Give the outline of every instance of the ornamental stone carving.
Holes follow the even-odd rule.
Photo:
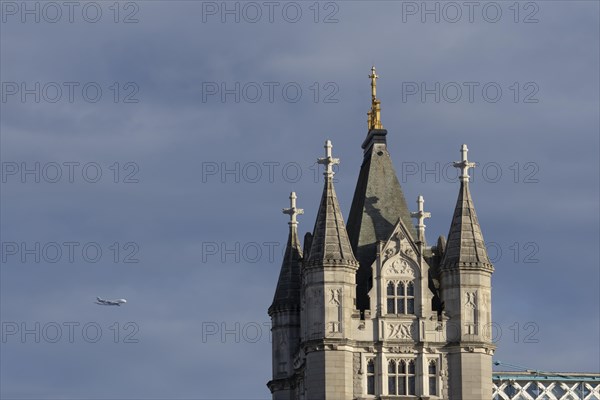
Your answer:
[[[341,305],[342,288],[331,288],[333,289],[329,289],[329,304],[332,304],[338,307]]]
[[[414,323],[389,323],[389,331],[388,338],[393,339],[409,340],[412,339],[412,334],[414,327]]]
[[[414,351],[413,347],[411,346],[396,346],[389,348],[389,352],[392,353],[400,353],[404,354],[413,353]]]
[[[476,298],[477,292],[466,292],[466,301],[465,305],[467,308],[471,308],[474,309],[477,307],[476,304]]]

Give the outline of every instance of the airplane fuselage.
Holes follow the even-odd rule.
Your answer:
[[[99,297],[97,297],[97,299],[95,303],[99,305],[114,306],[119,306],[127,302],[125,299],[108,300],[102,299]]]

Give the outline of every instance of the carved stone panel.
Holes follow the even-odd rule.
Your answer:
[[[388,339],[411,340],[413,339],[414,335],[415,328],[415,324],[411,322],[405,322],[401,323],[388,323],[387,337]]]
[[[341,306],[342,288],[331,288],[333,289],[329,289],[329,304],[332,304],[338,307],[340,307]]]
[[[441,388],[440,394],[441,398],[447,398],[447,394],[449,393],[449,383],[448,364],[447,355],[446,353],[442,353],[442,362],[440,368],[441,384]]]
[[[482,294],[481,298],[483,307],[488,307],[490,304],[490,294],[484,291]]]
[[[391,262],[390,262],[385,271],[387,276],[401,276],[413,279],[415,275],[413,268],[406,259],[399,258]]]
[[[333,321],[328,323],[329,329],[329,333],[340,333],[341,331],[341,322],[337,321]]]
[[[389,348],[389,352],[392,353],[409,354],[414,352],[414,350],[413,346],[395,346]]]
[[[357,398],[363,395],[362,382],[361,354],[359,353],[353,353],[353,387],[354,397]]]
[[[288,341],[288,334],[287,330],[281,330],[277,332],[277,340],[278,346],[281,351],[285,351]]]
[[[476,309],[477,307],[477,292],[475,291],[471,292],[467,291],[465,294],[466,299],[465,304],[466,308]]]
[[[311,301],[312,299],[312,304],[317,305],[321,305],[323,304],[322,299],[322,295],[323,293],[321,288],[312,288],[310,295]]]

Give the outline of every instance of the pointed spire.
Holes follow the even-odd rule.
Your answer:
[[[300,271],[300,261],[302,257],[301,245],[297,233],[297,215],[302,215],[305,210],[296,208],[296,201],[297,197],[295,192],[291,192],[289,197],[290,201],[290,208],[283,209],[282,212],[290,216],[288,239],[276,290],[272,305],[269,309],[269,316],[276,308],[283,309],[299,310],[300,304],[300,288],[301,284]]]
[[[446,248],[442,262],[442,268],[446,269],[458,267],[475,267],[493,271],[493,267],[489,259],[469,188],[469,180],[468,169],[473,168],[476,163],[469,162],[467,158],[468,147],[463,143],[460,151],[462,156],[461,162],[455,162],[454,167],[461,169],[461,186],[448,237]]]
[[[426,225],[424,223],[425,218],[431,218],[431,212],[424,212],[424,199],[422,195],[419,195],[417,200],[418,208],[418,212],[412,212],[411,215],[412,218],[416,218],[418,221],[416,228],[417,228],[417,239],[425,245],[426,240],[425,239],[425,229]]]
[[[325,142],[326,157],[318,159],[318,163],[325,165],[325,181],[323,193],[314,228],[311,247],[307,262],[308,266],[319,264],[340,264],[352,266],[357,266],[358,264],[353,254],[333,183],[333,165],[339,164],[339,159],[332,157],[332,145],[330,139]]]
[[[368,293],[372,285],[372,273],[371,266],[377,255],[378,242],[388,240],[393,231],[399,217],[402,221],[403,225],[410,233],[411,238],[417,237],[409,209],[387,147],[387,131],[382,127],[380,101],[377,97],[377,81],[379,77],[373,67],[370,74],[371,84],[371,110],[369,111],[368,132],[361,146],[364,152],[363,159],[350,210],[347,228],[353,251],[360,264],[357,274],[357,307],[363,311],[371,306]]]
[[[377,99],[376,92],[377,84],[377,80],[380,76],[376,74],[375,66],[372,66],[371,71],[371,75],[368,76],[371,80],[371,109],[368,113],[368,130],[377,129],[383,129],[383,126],[381,122],[381,102]]]

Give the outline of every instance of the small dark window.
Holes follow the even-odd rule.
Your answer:
[[[395,303],[396,303],[394,294],[395,290],[394,284],[393,282],[389,282],[387,286],[387,313],[390,314],[395,314],[396,312]]]
[[[367,363],[367,394],[375,395],[375,368],[374,361],[370,359]]]
[[[429,394],[432,395],[437,395],[437,365],[435,360],[431,360],[428,367],[429,381]]]
[[[398,378],[397,373],[397,369],[396,361],[392,360],[388,362],[388,390],[389,394],[394,394],[392,395],[398,394],[397,391],[397,384]]]

